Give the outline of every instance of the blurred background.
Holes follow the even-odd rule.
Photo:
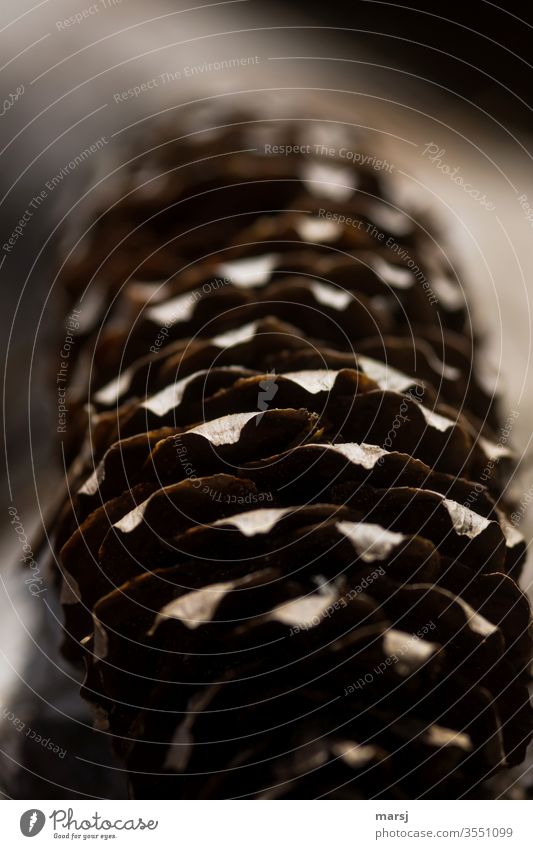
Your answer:
[[[475,321],[485,338],[484,372],[503,397],[504,408],[518,411],[511,438],[520,458],[517,486],[526,493],[533,484],[532,445],[531,298],[533,294],[532,40],[533,11],[521,2],[506,2],[505,7],[483,0],[466,3],[411,2],[407,5],[369,0],[276,3],[269,0],[228,0],[206,3],[190,0],[95,0],[3,0],[0,10],[0,181],[2,248],[0,255],[3,385],[5,450],[1,460],[5,477],[0,569],[0,742],[5,794],[27,799],[91,795],[97,785],[102,796],[124,795],[121,773],[108,767],[107,749],[78,700],[76,674],[59,659],[56,646],[60,615],[49,594],[45,603],[29,595],[19,574],[20,544],[9,524],[8,506],[16,509],[29,540],[38,529],[61,481],[48,364],[64,333],[64,303],[57,286],[58,250],[71,247],[97,200],[111,190],[131,147],[153,118],[179,121],[186,104],[203,99],[238,106],[248,102],[272,115],[319,116],[353,125],[365,132],[367,148],[394,163],[394,177],[405,196],[415,194],[437,219],[443,238],[464,271]],[[65,746],[64,759],[27,743],[7,716],[9,712]],[[64,167],[99,139],[98,152],[71,170]],[[529,540],[533,531],[531,515],[525,516],[523,529]],[[468,195],[460,185],[458,175],[476,191]],[[531,563],[523,582],[528,590],[533,573]],[[11,246],[8,241],[17,226],[23,231]]]

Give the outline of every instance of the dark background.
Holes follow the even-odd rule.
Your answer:
[[[351,28],[356,32],[338,32],[337,38],[345,47],[347,56],[351,54],[355,40],[377,61],[406,70],[483,105],[503,122],[533,127],[533,6],[525,0],[508,0],[500,5],[484,0],[464,0],[460,2],[426,2],[422,0],[409,0],[405,4],[375,0],[339,0],[327,3],[314,0],[296,0],[290,4],[322,26]]]

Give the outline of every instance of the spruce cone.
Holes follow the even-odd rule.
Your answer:
[[[85,341],[71,392],[69,439],[71,492],[57,531],[65,615],[65,652],[88,665],[83,695],[95,705],[100,726],[112,734],[117,755],[128,770],[133,794],[145,798],[400,798],[465,796],[496,771],[521,761],[532,731],[528,689],[530,606],[517,584],[525,553],[524,541],[507,519],[506,487],[512,455],[495,435],[501,422],[492,395],[475,375],[474,340],[461,285],[424,225],[397,207],[388,174],[268,145],[302,145],[312,137],[331,147],[333,129],[310,122],[291,126],[241,115],[223,129],[159,141],[150,154],[135,158],[115,203],[95,221],[85,253],[69,261],[64,279],[73,299],[90,284],[92,311],[83,305]],[[334,144],[357,145],[335,127]]]

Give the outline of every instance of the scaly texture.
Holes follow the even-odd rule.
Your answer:
[[[164,798],[372,798],[457,797],[471,793],[493,772],[522,760],[532,730],[526,685],[531,652],[529,602],[516,584],[525,553],[524,541],[508,520],[505,490],[513,458],[496,434],[500,421],[492,393],[477,376],[469,314],[457,274],[418,216],[399,209],[388,174],[304,154],[276,155],[268,145],[295,145],[310,139],[355,143],[336,126],[264,121],[241,115],[227,127],[173,139],[160,137],[151,152],[133,159],[114,202],[94,223],[84,249],[66,265],[64,279],[73,299],[83,294],[84,342],[71,395],[68,443],[71,491],[58,529],[67,654],[88,664],[83,693],[95,706],[100,727],[110,732],[135,796]]]

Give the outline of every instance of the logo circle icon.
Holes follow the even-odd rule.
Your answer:
[[[45,814],[40,809],[29,809],[23,813],[20,819],[20,829],[23,835],[27,837],[33,837],[40,833],[45,824],[46,820]]]

